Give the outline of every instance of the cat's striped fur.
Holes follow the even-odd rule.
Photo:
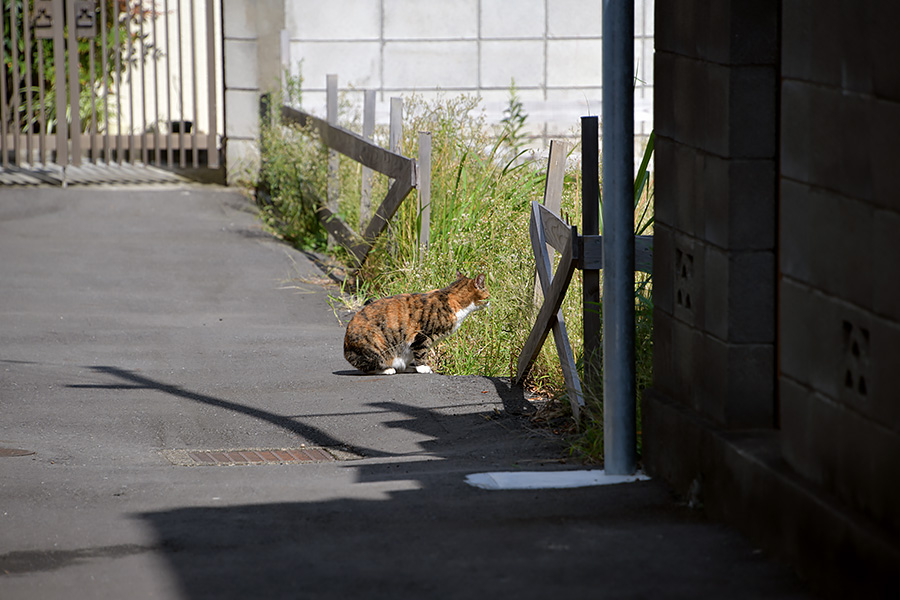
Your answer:
[[[431,373],[432,369],[425,362],[429,348],[438,340],[456,331],[466,316],[486,305],[489,296],[483,274],[471,280],[458,272],[457,280],[445,288],[425,293],[402,294],[376,300],[363,307],[352,319],[348,325],[344,341],[344,355],[348,362],[363,372],[389,375],[406,370],[414,370],[420,373]]]

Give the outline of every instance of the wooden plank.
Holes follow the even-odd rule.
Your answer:
[[[635,269],[652,275],[653,255],[653,235],[635,236]]]
[[[556,351],[562,370],[573,414],[577,420],[584,402],[584,393],[581,388],[581,381],[578,377],[578,370],[569,340],[569,333],[561,310],[558,310],[551,324]],[[532,217],[528,227],[531,238],[531,246],[534,253],[537,275],[542,293],[546,294],[551,282],[550,270],[551,261],[544,234],[546,231],[543,216],[549,213],[535,202],[532,206]],[[560,246],[572,248],[574,254],[578,233],[576,227],[571,227],[567,233],[568,241]],[[521,375],[524,380],[526,372]]]
[[[431,187],[431,164],[432,134],[428,132],[419,132],[418,143],[418,163],[419,171],[417,179],[418,183],[418,189],[420,224],[419,241],[420,253],[426,252],[430,242]]]
[[[389,151],[399,154],[402,135],[402,98],[396,97],[392,97],[390,100],[389,140]]]
[[[575,269],[571,246],[562,251],[558,270],[545,294],[545,300],[540,310],[518,360],[516,378],[513,383],[520,386],[541,349],[557,317],[564,297]]]
[[[550,211],[555,214],[559,214],[561,209],[561,199],[563,188],[566,162],[566,158],[569,146],[567,142],[559,140],[551,140],[544,194],[543,199],[543,205]]]
[[[580,407],[584,406],[584,397],[573,353],[569,342],[567,329],[562,311],[558,310],[550,325],[553,334],[556,347],[574,416],[578,419],[580,412]],[[535,202],[532,206],[533,210],[529,228],[532,246],[537,268],[537,276],[541,289],[545,296],[551,285],[551,261],[544,234],[546,230],[543,215],[550,214]],[[559,244],[564,248],[571,248],[570,256],[576,247],[577,233],[577,228],[568,226],[567,236],[568,240],[565,244]],[[523,380],[528,370],[520,375],[519,380]],[[530,364],[526,367],[530,369]]]
[[[282,106],[281,113],[283,118],[287,121],[298,124],[302,127],[314,127],[325,145],[374,170],[396,179],[400,179],[412,159],[382,148],[370,142],[361,136],[337,127],[333,127],[323,120],[292,107]]]
[[[362,165],[361,172],[360,199],[360,222],[359,227],[362,231],[371,218],[372,206],[372,186],[374,178],[372,169]],[[376,97],[376,90],[366,90],[364,94],[363,129],[363,135],[364,139],[371,141],[374,135],[375,123]]]
[[[564,183],[565,163],[568,147],[566,142],[559,140],[551,140],[548,161],[543,200],[543,205],[552,213],[559,214],[561,209],[561,197]],[[539,307],[543,297],[540,283],[536,273],[535,278],[534,300],[535,306]],[[552,263],[554,253],[551,249],[548,255]]]
[[[409,183],[412,178],[407,173],[407,177],[396,180],[370,222],[365,234],[361,237],[354,231],[334,212],[327,207],[325,201],[308,190],[304,192],[312,198],[317,207],[317,214],[321,223],[339,244],[349,251],[355,260],[358,266],[362,264],[374,245],[374,240],[380,235],[403,201],[413,188]],[[416,161],[412,161],[413,167]]]
[[[335,240],[338,243],[352,253],[356,259],[361,263],[365,253],[361,257],[357,256],[357,251],[353,251],[360,243],[359,236],[343,222],[339,215],[331,211],[329,207],[320,204],[317,210],[317,214],[322,225]]]
[[[546,242],[558,251],[562,251],[565,246],[571,244],[570,226],[563,221],[555,214],[536,202],[532,203],[540,213]]]
[[[536,202],[532,202],[532,212],[529,224],[529,234],[536,266],[536,274],[538,278],[539,286],[543,292],[549,287],[551,278],[552,266],[549,253],[547,247],[545,230],[543,222],[543,215],[545,211],[540,210],[540,205]]]
[[[581,236],[580,243],[582,247],[579,253],[579,269],[602,269],[602,236],[597,236]],[[653,236],[652,235],[635,236],[635,270],[652,274],[653,250]]]
[[[326,199],[329,210],[336,213],[338,209],[338,199],[340,191],[340,182],[339,178],[340,158],[335,150],[330,150],[328,154],[327,171],[327,182]],[[327,121],[330,126],[336,127],[338,124],[338,82],[336,74],[327,74],[326,79]]]
[[[415,161],[410,159],[406,167],[399,175],[389,189],[387,194],[373,216],[363,235],[364,239],[371,242],[375,240],[386,227],[390,220],[396,212],[402,202],[415,186]]]

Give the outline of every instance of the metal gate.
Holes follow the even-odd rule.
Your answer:
[[[55,165],[63,170],[85,164],[98,168],[131,165],[152,165],[169,169],[218,168],[222,127],[221,44],[221,12],[217,0],[3,0],[3,34],[0,56],[0,165],[4,169]]]

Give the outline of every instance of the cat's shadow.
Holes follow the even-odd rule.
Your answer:
[[[402,371],[391,376],[385,375],[364,373],[358,370],[353,369],[351,370],[343,370],[333,371],[333,375],[342,376],[367,377],[368,378],[378,378],[389,377],[399,375],[417,375],[416,371]]]
[[[343,376],[369,377],[376,377],[373,375],[369,375],[353,368],[352,370],[342,370],[334,371],[332,375]]]

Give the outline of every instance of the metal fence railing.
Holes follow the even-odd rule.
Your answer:
[[[3,41],[0,51],[0,165],[50,164],[79,166],[85,160],[95,164],[130,163],[175,167],[218,167],[222,127],[221,102],[221,17],[219,3],[212,0],[142,0],[136,3],[117,0],[8,0],[2,9]]]

